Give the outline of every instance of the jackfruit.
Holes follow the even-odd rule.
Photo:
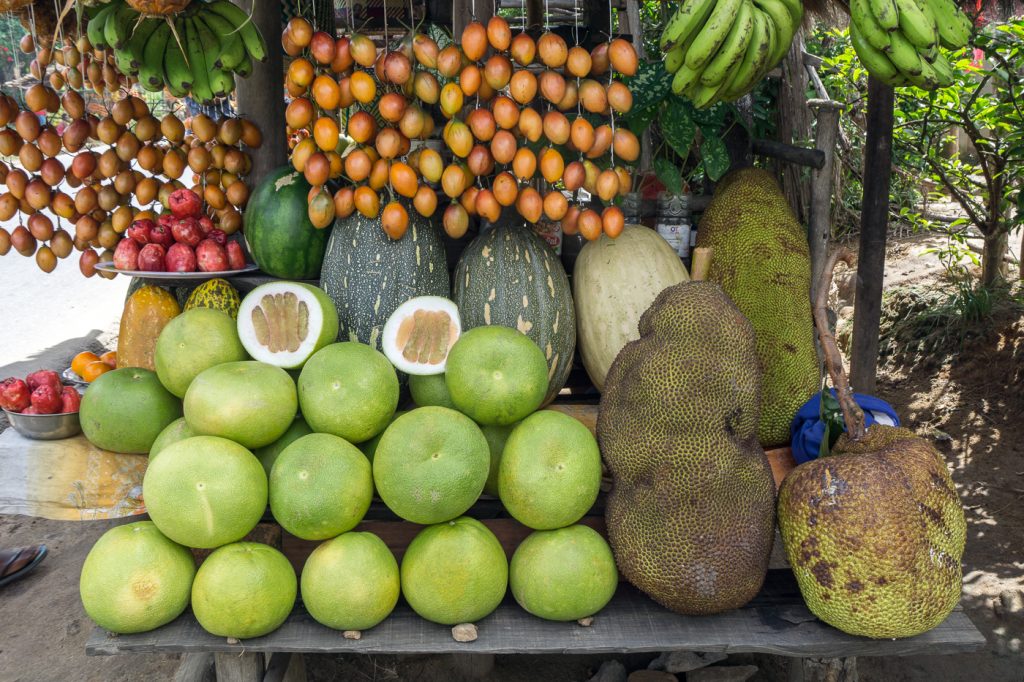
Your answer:
[[[774,537],[774,483],[769,464],[757,438],[761,379],[752,326],[716,283],[687,282],[664,289],[639,321],[640,338],[627,344],[616,357],[607,376],[597,424],[600,449],[614,482],[605,507],[609,538],[620,571],[630,582],[670,610],[685,614],[712,614],[744,605],[761,589]]]
[[[761,418],[758,434],[761,444],[767,447],[789,443],[790,424],[797,411],[820,387],[819,364],[815,347],[810,295],[811,275],[809,249],[806,235],[774,179],[762,169],[746,168],[731,172],[721,181],[699,223],[696,242],[698,247],[712,247],[713,255],[707,279],[720,285],[752,324],[757,338],[757,351],[763,367]]]
[[[966,524],[962,508],[944,460],[930,443],[904,428],[873,425],[859,442],[842,435],[832,450],[834,454],[802,464],[785,477],[779,493],[778,516],[785,552],[809,609],[823,621],[847,633],[872,638],[897,638],[917,635],[940,624],[960,601],[962,572],[961,563],[966,537]]]

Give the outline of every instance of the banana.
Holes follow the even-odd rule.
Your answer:
[[[669,21],[662,33],[660,40],[660,47],[664,53],[694,37],[707,20],[717,0],[686,0]]]
[[[685,55],[684,45],[680,44],[665,53],[664,61],[666,70],[670,73],[675,73],[683,63]]]
[[[675,74],[671,86],[672,91],[676,94],[682,94],[689,90],[694,84],[698,83],[701,73],[700,71],[691,69],[684,63]]]
[[[206,58],[199,31],[193,20],[189,19],[184,22],[187,26],[187,39],[186,44],[188,60],[192,76],[192,98],[201,103],[212,101],[215,97],[210,84],[209,70],[206,62]]]
[[[895,79],[901,77],[900,71],[886,54],[870,45],[860,33],[857,24],[850,23],[850,38],[857,56],[867,69],[871,76],[887,84],[894,84]]]
[[[253,61],[247,51],[244,56],[243,62],[234,69],[234,73],[239,77],[247,78],[252,74],[254,66]]]
[[[215,0],[207,5],[205,9],[220,15],[232,24],[241,36],[249,55],[256,61],[265,61],[267,57],[267,47],[263,37],[248,15],[240,8],[227,0]]]
[[[769,69],[774,68],[785,56],[789,51],[797,26],[793,21],[788,9],[780,0],[754,0],[754,4],[767,14],[768,18],[775,25],[776,47],[769,60],[770,64]]]
[[[218,36],[220,43],[220,50],[214,63],[217,68],[222,68],[226,70],[233,70],[243,61],[245,53],[245,46],[240,35],[228,21],[218,14],[211,12],[200,12],[196,18],[202,20],[213,34]]]
[[[752,19],[753,23],[750,41],[742,61],[728,80],[725,87],[720,93],[721,98],[727,100],[734,100],[745,94],[757,82],[760,71],[770,54],[771,46],[767,25],[768,19],[758,8],[752,7]]]
[[[952,85],[955,81],[955,74],[951,66],[945,57],[940,55],[931,66],[934,70],[938,81],[939,87],[947,87]]]
[[[794,26],[799,26],[803,19],[804,13],[804,7],[801,0],[781,0],[789,12],[792,18],[792,22]]]
[[[163,66],[165,83],[171,93],[180,92],[188,93],[192,87],[192,75],[188,63],[184,46],[187,39],[184,19],[178,18],[169,37],[165,48]]]
[[[139,82],[145,87],[150,86],[158,90],[162,89],[164,82],[164,75],[163,63],[165,50],[170,34],[170,25],[164,20],[151,37],[146,45],[142,62],[139,69]]]
[[[937,31],[933,22],[929,20],[916,0],[895,0],[899,13],[899,25],[902,32],[911,43],[917,47],[926,49],[932,47],[937,41]]]
[[[687,51],[685,63],[690,69],[697,70],[702,68],[712,59],[716,52],[726,39],[742,4],[742,0],[718,0],[707,21],[700,30]]]
[[[104,36],[108,46],[118,49],[123,48],[127,43],[132,28],[141,16],[129,6],[123,3],[113,13],[109,14],[104,26]]]
[[[152,17],[145,19],[140,23],[135,26],[125,49],[128,53],[132,67],[137,70],[141,65],[147,43],[153,34],[165,20]]]
[[[709,63],[704,67],[700,81],[702,85],[709,87],[723,84],[728,74],[742,62],[750,42],[753,26],[753,8],[751,0],[742,0],[741,5],[729,34]]]
[[[209,73],[209,84],[214,96],[219,98],[227,96],[234,88],[234,78],[232,74],[224,69],[215,65],[221,50],[220,42],[203,20],[198,12],[191,20],[193,26],[198,30],[201,43],[204,47],[204,57]]]
[[[712,86],[706,86],[701,83],[697,83],[695,87],[687,95],[696,109],[702,109],[707,108],[719,100],[719,92],[725,87],[721,84],[717,84]]]
[[[925,4],[929,6],[935,19],[941,45],[947,49],[959,49],[967,45],[971,37],[973,26],[970,20],[952,0],[925,0]]]
[[[921,71],[921,59],[917,49],[906,37],[902,31],[893,31],[890,35],[890,50],[886,55],[892,63],[901,73],[909,78],[920,75]]]
[[[770,16],[758,8],[755,2],[755,7],[757,11],[764,19],[765,31],[769,46],[769,52],[756,76],[757,81],[761,79],[775,66],[770,61],[777,48],[778,38],[778,31]]]
[[[95,49],[104,50],[110,47],[107,43],[105,37],[105,30],[106,22],[111,14],[118,10],[121,5],[116,2],[104,6],[95,16],[88,20],[86,30],[88,39],[90,43]]]
[[[888,52],[891,44],[888,31],[880,25],[871,10],[869,0],[850,0],[851,22],[856,24],[863,38],[875,49]]]
[[[871,12],[879,24],[886,30],[891,31],[899,27],[899,11],[894,0],[869,0],[869,4]]]
[[[925,90],[935,90],[939,85],[939,77],[934,69],[925,59],[920,58],[921,68],[921,74],[914,76],[908,76],[908,80],[914,85]]]

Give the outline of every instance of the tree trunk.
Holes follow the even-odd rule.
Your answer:
[[[805,101],[810,79],[803,62],[804,33],[802,29],[796,33],[789,51],[781,63],[782,75],[779,86],[778,103],[778,140],[787,144],[806,145],[812,138],[812,128],[813,114]],[[810,184],[807,180],[804,168],[790,164],[782,164],[782,188],[800,224],[807,224],[810,212]]]
[[[994,234],[985,236],[982,255],[982,272],[981,285],[988,289],[999,280],[1008,280],[1008,267],[1004,260],[1008,247],[1008,231],[1000,230]]]

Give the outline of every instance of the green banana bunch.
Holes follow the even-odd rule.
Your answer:
[[[660,45],[665,54],[665,67],[673,75],[672,90],[689,98],[697,108],[704,108],[720,101],[732,101],[748,93],[788,52],[794,35],[803,18],[803,3],[799,0],[684,0],[675,14],[671,17],[660,38]]]
[[[96,12],[87,25],[87,34],[91,43],[100,49],[112,49],[118,70],[137,77],[141,87],[153,92],[165,89],[175,97],[191,96],[204,103],[230,95],[234,90],[236,76],[244,77],[252,73],[253,63],[267,59],[267,44],[246,12],[228,0],[196,0],[180,13],[165,18],[142,16],[122,0],[113,0]]]
[[[971,20],[958,8],[954,0],[850,0],[850,29],[851,41],[858,57],[871,75],[890,85],[911,85],[928,90],[951,85],[954,79],[954,73],[942,49],[953,50],[967,46],[973,31]]]

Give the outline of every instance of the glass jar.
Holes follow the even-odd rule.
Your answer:
[[[663,192],[659,195],[658,202],[657,232],[669,243],[681,258],[689,260],[690,252],[690,228],[689,195]]]

